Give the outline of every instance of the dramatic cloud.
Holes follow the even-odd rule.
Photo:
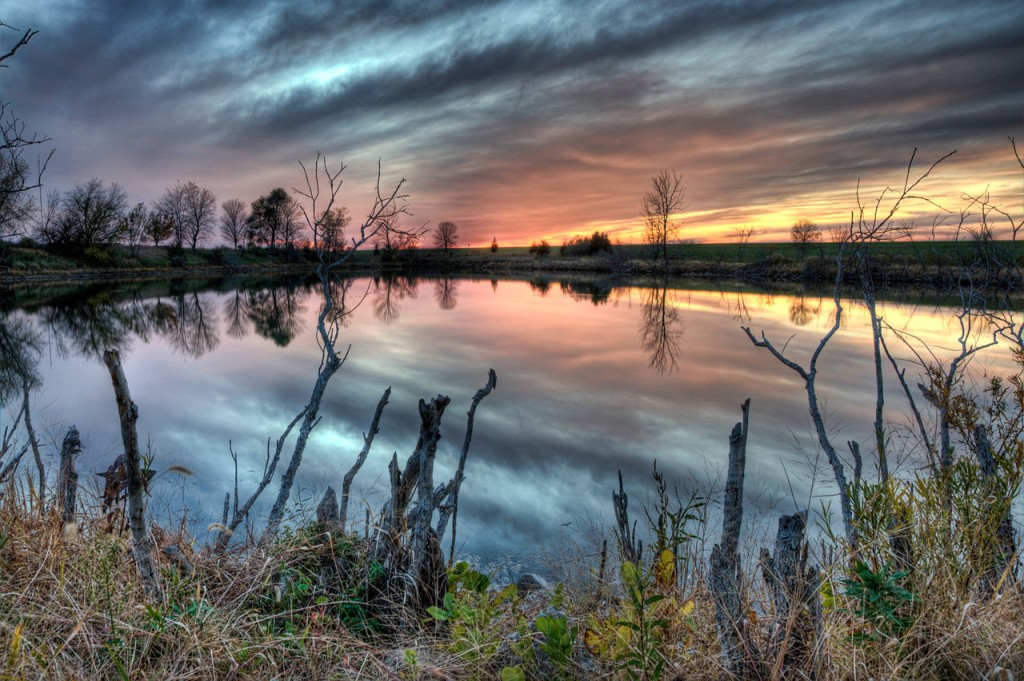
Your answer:
[[[0,74],[2,93],[31,128],[51,136],[57,150],[47,181],[62,187],[95,176],[126,185],[134,200],[151,200],[175,180],[194,180],[224,198],[252,199],[274,186],[293,187],[299,180],[297,163],[321,151],[348,164],[345,201],[360,214],[381,158],[387,181],[407,176],[417,221],[455,220],[467,241],[513,243],[601,228],[634,239],[640,195],[658,168],[676,168],[686,177],[690,235],[725,239],[735,225],[747,223],[778,237],[797,216],[836,222],[852,208],[858,179],[868,191],[899,182],[914,148],[923,164],[958,150],[929,183],[929,194],[955,207],[960,191],[992,190],[997,199],[1015,200],[1014,160],[1005,137],[1021,130],[1018,65],[1024,62],[1023,7],[1013,2],[799,2],[675,3],[610,0],[596,3],[443,1],[261,3],[114,1],[97,8],[65,0],[46,0],[5,9],[4,23],[41,32]]]

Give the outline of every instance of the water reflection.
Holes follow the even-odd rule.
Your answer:
[[[251,290],[246,291],[245,306],[246,317],[252,322],[255,331],[259,336],[271,340],[279,347],[287,347],[292,341],[300,330],[305,310],[304,299],[308,291],[301,292],[293,288],[275,288]]]
[[[642,290],[642,310],[640,332],[640,346],[650,357],[649,366],[661,374],[674,372],[678,367],[677,359],[683,334],[683,323],[679,308],[675,304],[674,296],[670,296],[668,285],[664,282],[659,286]]]
[[[789,318],[791,322],[797,326],[805,326],[818,316],[821,308],[821,299],[818,299],[816,303],[812,306],[807,300],[805,296],[801,294],[790,301],[789,308]]]
[[[108,292],[107,294],[94,295],[81,300],[73,296],[66,296],[41,309],[39,317],[53,341],[53,346],[61,356],[81,356],[98,360],[106,349],[113,349],[123,352],[135,336],[147,343],[152,333],[165,334],[173,327],[173,313],[161,300],[145,301],[137,296],[122,299]]]
[[[542,297],[547,295],[551,286],[551,280],[541,274],[530,279],[528,283],[531,289],[536,292]]]
[[[383,325],[393,325],[399,321],[401,314],[401,304],[404,300],[416,298],[419,280],[413,276],[390,273],[373,277],[373,284],[374,291],[373,308],[375,316]]]
[[[182,354],[195,358],[199,358],[215,349],[219,343],[218,324],[214,302],[208,297],[200,297],[200,293],[195,292],[188,294],[183,294],[174,298],[174,313],[171,317],[172,325],[168,335],[172,346]]]
[[[594,280],[565,280],[560,282],[561,291],[565,294],[581,298],[589,299],[595,306],[604,304],[608,302],[613,291],[614,287],[610,281],[599,279]]]
[[[6,405],[12,397],[20,394],[24,385],[31,385],[37,383],[39,379],[37,367],[42,348],[42,340],[39,334],[25,318],[0,312],[0,406]]]
[[[470,551],[486,554],[551,543],[559,523],[588,515],[603,523],[616,470],[622,469],[628,485],[646,485],[653,458],[672,480],[714,479],[727,453],[726,439],[742,400],[751,396],[750,499],[766,508],[791,498],[829,493],[794,451],[794,439],[813,452],[814,440],[806,425],[806,397],[792,372],[750,346],[737,322],[765,329],[769,336],[792,339],[787,352],[806,357],[831,321],[832,306],[813,294],[683,290],[663,281],[636,288],[576,277],[537,276],[531,280],[438,278],[423,280],[393,275],[333,282],[335,300],[350,299],[340,343],[353,345],[351,356],[324,401],[323,422],[312,435],[297,488],[315,498],[360,451],[367,420],[383,389],[393,385],[393,398],[355,494],[377,508],[391,451],[407,454],[416,441],[417,399],[442,392],[465,405],[484,368],[494,366],[501,380],[493,401],[480,408],[460,511],[460,533]],[[160,464],[182,463],[197,471],[187,501],[195,516],[215,514],[232,471],[226,443],[233,440],[245,484],[260,474],[267,435],[276,436],[308,398],[309,370],[321,359],[313,327],[323,298],[302,280],[263,281],[94,286],[47,295],[41,286],[7,293],[0,321],[0,390],[16,400],[26,365],[43,376],[36,404],[49,405],[46,421],[77,424],[91,444],[81,469],[105,469],[120,440],[109,383],[97,353],[111,346],[126,350],[126,369],[140,413],[140,430],[152,435]],[[819,379],[823,398],[829,398],[830,418],[846,439],[871,440],[870,325],[863,310],[852,304]],[[957,327],[948,308],[885,303],[885,319],[939,348]],[[462,425],[454,418],[441,447],[458,448]],[[33,366],[46,337],[56,352],[39,368]],[[985,369],[998,376],[1002,365],[986,359]],[[419,285],[432,294],[417,297]],[[901,403],[896,392],[886,403]]]
[[[435,289],[434,296],[440,309],[445,310],[454,310],[457,304],[457,280],[449,277],[444,277],[435,281]]]

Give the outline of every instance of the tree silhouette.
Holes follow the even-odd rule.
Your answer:
[[[819,225],[807,219],[803,218],[797,221],[791,228],[791,240],[800,246],[800,258],[804,257],[807,245],[812,242],[816,242],[821,240],[821,229]]]
[[[459,236],[457,227],[455,223],[449,221],[445,221],[438,224],[433,233],[433,240],[435,247],[441,249],[446,253],[457,244]]]
[[[645,227],[644,235],[645,241],[655,247],[655,257],[660,253],[666,273],[668,266],[667,243],[674,239],[680,227],[679,220],[672,217],[682,211],[686,206],[684,202],[685,188],[682,184],[682,176],[674,171],[670,174],[668,170],[662,170],[651,178],[652,189],[643,195],[641,213],[644,219]]]
[[[242,200],[236,198],[227,200],[221,204],[222,213],[219,220],[221,236],[237,250],[240,244],[244,242],[245,228],[249,215],[248,209]]]

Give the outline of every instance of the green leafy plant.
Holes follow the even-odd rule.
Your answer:
[[[566,678],[574,647],[579,631],[577,626],[568,627],[567,617],[563,616],[539,616],[535,621],[536,627],[543,637],[538,646],[547,656],[557,671],[559,678]]]
[[[451,568],[449,575],[449,591],[445,596],[440,607],[430,606],[427,611],[433,619],[448,626],[452,650],[465,660],[479,664],[497,653],[501,638],[493,625],[494,620],[502,614],[506,606],[514,602],[518,594],[515,584],[510,584],[496,594],[492,594],[487,591],[490,581],[488,577],[471,568],[468,564],[461,562]]]
[[[853,568],[851,577],[844,580],[847,598],[852,602],[852,613],[864,622],[866,629],[855,633],[855,639],[860,641],[899,638],[907,632],[913,623],[912,606],[918,599],[914,593],[902,586],[901,582],[906,578],[908,573],[902,570],[892,571],[888,563],[874,570],[863,561],[857,561]]]
[[[652,593],[654,584],[653,570],[645,571],[636,564],[626,560],[621,567],[621,575],[632,609],[632,618],[618,620],[617,625],[630,630],[633,635],[633,645],[617,657],[618,669],[626,674],[633,681],[641,680],[646,681],[660,678],[666,660],[662,651],[662,632],[668,627],[668,620],[654,616],[656,605],[664,599],[664,595]]]
[[[526,677],[525,672],[521,666],[515,665],[517,666],[507,667],[503,668],[501,672],[501,681],[526,681]]]

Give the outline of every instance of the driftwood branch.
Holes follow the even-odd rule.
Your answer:
[[[374,439],[379,431],[379,423],[384,409],[388,404],[391,392],[390,385],[385,391],[377,405],[368,432],[364,434],[364,445],[352,466],[343,478],[338,517],[338,522],[341,528],[345,527],[347,520],[347,512],[349,503],[351,486],[354,478],[367,458]]]
[[[458,497],[464,477],[464,472],[472,437],[476,410],[480,402],[496,388],[496,372],[489,368],[487,384],[476,392],[472,400],[470,408],[467,414],[467,427],[456,473],[449,484],[450,490],[447,494],[449,501],[442,507],[436,529],[438,540],[442,541],[450,516],[452,529],[451,544],[449,558],[454,557],[458,511]]]
[[[840,297],[840,286],[843,281],[844,243],[840,248],[836,262],[837,266],[836,276],[833,288],[833,302],[836,310],[833,324],[820,340],[812,353],[806,368],[787,358],[762,332],[759,340],[748,327],[741,327],[754,346],[767,349],[778,361],[798,374],[803,381],[808,403],[809,412],[814,425],[818,441],[830,464],[838,489],[845,533],[852,547],[856,546],[856,531],[853,524],[852,507],[844,464],[829,436],[820,407],[816,389],[817,363],[828,344],[841,327],[844,309]]]
[[[132,400],[117,350],[107,350],[103,358],[111,376],[121,425],[121,430],[126,459],[128,510],[128,518],[133,540],[133,553],[148,598],[152,601],[161,601],[163,597],[153,556],[153,543],[149,536],[145,518],[144,484],[136,425],[138,417],[138,408]]]

